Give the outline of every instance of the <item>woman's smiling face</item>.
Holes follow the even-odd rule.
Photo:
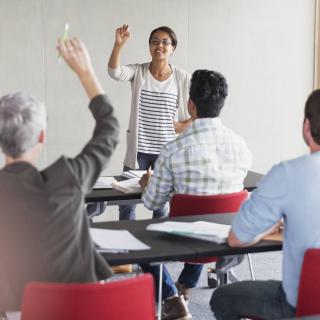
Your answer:
[[[172,40],[167,32],[161,31],[159,30],[153,34],[149,47],[150,49],[150,53],[152,57],[152,60],[166,60],[168,61],[175,48],[172,44]]]

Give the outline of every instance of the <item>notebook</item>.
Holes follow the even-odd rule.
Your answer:
[[[139,184],[140,178],[136,177],[138,178],[133,178],[122,181],[115,181],[111,184],[113,188],[125,193],[141,193],[142,191],[142,190]]]
[[[222,243],[227,242],[228,235],[231,227],[230,225],[227,225],[209,222],[204,221],[190,222],[185,222],[168,221],[161,223],[151,224],[147,226],[147,230],[154,231],[158,231],[172,234],[182,236],[203,240],[218,243]]]
[[[133,178],[140,177],[140,178],[145,174],[147,173],[147,170],[131,170],[127,171],[124,171],[121,175],[127,178]],[[153,172],[153,170],[151,170],[151,175]]]
[[[112,187],[112,182],[116,181],[115,180],[113,177],[105,176],[100,176],[97,180],[94,186],[93,185],[93,189],[111,189]]]

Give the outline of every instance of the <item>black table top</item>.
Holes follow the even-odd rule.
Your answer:
[[[93,223],[92,227],[110,229],[126,229],[143,242],[151,247],[151,250],[133,251],[126,253],[103,253],[103,256],[110,265],[115,265],[131,263],[145,263],[156,262],[175,261],[216,256],[220,256],[256,252],[277,251],[282,249],[282,243],[277,241],[268,241],[264,240],[252,247],[242,248],[232,248],[225,244],[218,244],[211,242],[176,236],[154,231],[147,231],[146,228],[148,224],[166,221],[166,220],[191,222],[196,221],[206,221],[226,224],[230,224],[235,214],[230,213],[226,214],[215,214],[180,217],[160,219],[154,219],[131,221],[118,221]]]
[[[111,203],[114,202],[127,200],[131,201],[140,200],[141,198],[141,193],[130,194],[126,194],[122,192],[115,189],[96,189],[86,196],[85,199],[86,202],[95,202],[106,201]],[[248,191],[252,191],[257,185],[263,176],[264,175],[251,171],[249,171],[244,181],[244,188],[248,190]],[[115,179],[119,181],[127,179],[121,176],[115,176]]]
[[[293,319],[300,320],[320,320],[320,315],[316,315],[314,316],[309,316],[301,317],[287,318],[282,320],[295,320]]]

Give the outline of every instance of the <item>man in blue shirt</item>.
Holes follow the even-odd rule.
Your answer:
[[[320,199],[319,195],[320,185],[320,90],[316,90],[309,97],[306,103],[303,125],[303,137],[310,150],[310,154],[294,159],[282,162],[271,169],[251,196],[242,206],[233,223],[229,236],[229,245],[233,247],[249,246],[255,244],[265,235],[271,232],[282,218],[284,222],[283,258],[283,281],[244,281],[218,288],[214,293],[210,303],[217,320],[224,319],[230,320],[239,319],[245,316],[252,316],[267,319],[274,319],[290,317],[295,315],[299,279],[304,253],[310,247],[320,247],[320,234],[319,230],[320,220]]]

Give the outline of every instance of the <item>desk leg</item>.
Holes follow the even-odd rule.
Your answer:
[[[161,320],[161,313],[162,297],[162,289],[163,269],[163,265],[164,264],[160,263],[159,268],[159,281],[158,298],[158,320]]]
[[[91,221],[89,222],[93,222],[93,218],[97,216],[102,214],[105,210],[108,204],[107,201],[103,201],[105,202],[96,202],[88,203],[86,206],[86,208],[89,220]]]

